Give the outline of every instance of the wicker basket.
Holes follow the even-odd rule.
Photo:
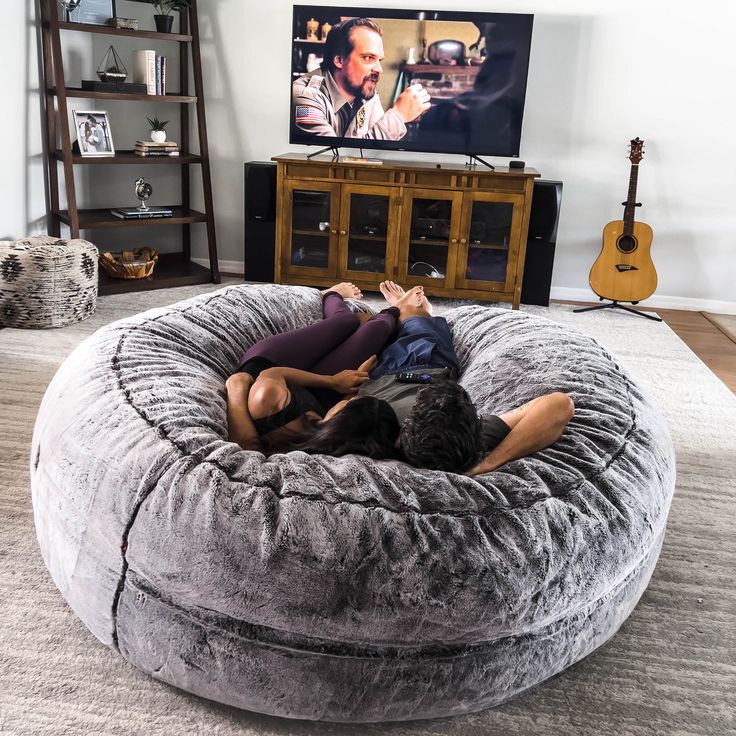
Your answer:
[[[151,276],[159,256],[157,252],[150,248],[146,247],[135,251],[124,251],[120,254],[114,255],[108,251],[101,255],[99,261],[101,266],[111,277],[125,279],[143,279]]]

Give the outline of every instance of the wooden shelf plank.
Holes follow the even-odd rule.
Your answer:
[[[428,74],[447,75],[458,75],[465,74],[475,76],[477,75],[482,65],[457,65],[435,64],[430,63],[426,64],[419,63],[413,64],[402,63],[399,67],[400,71],[412,74],[414,76],[420,76]]]
[[[367,241],[379,243],[386,243],[387,239],[387,235],[378,235],[364,234],[357,232],[349,232],[349,239],[352,241]]]
[[[112,93],[95,91],[72,87],[67,87],[65,90],[66,96],[72,98],[85,98],[105,100],[116,100],[172,103],[189,104],[197,102],[197,96],[171,94],[161,95],[135,94],[119,92]],[[57,95],[57,91],[55,87],[48,87],[47,93],[53,95]]]
[[[435,248],[440,247],[449,248],[450,243],[448,238],[443,240],[439,239],[430,239],[416,238],[409,241],[410,245],[419,246],[427,246]]]
[[[193,210],[189,210],[178,206],[164,205],[172,208],[174,214],[170,217],[126,219],[117,218],[110,213],[110,208],[86,209],[78,210],[80,229],[93,229],[131,227],[174,225],[191,223],[206,222],[207,218],[204,213]],[[63,224],[70,225],[70,219],[68,210],[53,210],[53,216]]]
[[[481,243],[476,243],[470,242],[466,245],[468,249],[484,249],[495,250],[508,251],[509,249],[508,245],[499,244]]]
[[[148,39],[181,42],[191,42],[192,38],[191,35],[168,33],[162,33],[154,31],[140,30],[120,29],[102,25],[59,21],[59,28],[62,30],[69,30],[74,31],[119,36],[123,36]]]
[[[208,283],[214,283],[210,269],[190,261],[186,261],[181,253],[161,254],[151,277],[144,279],[118,279],[110,277],[100,266],[99,273],[98,295],[106,295]]]
[[[177,156],[150,156],[142,157],[129,150],[117,150],[115,156],[105,157],[86,157],[76,154],[72,154],[72,163],[82,165],[130,165],[134,164],[179,165],[198,164],[202,162],[202,157],[195,154],[181,154]],[[65,161],[62,150],[57,150],[50,155],[57,161]]]
[[[330,237],[330,231],[325,231],[306,229],[299,229],[295,228],[291,230],[293,235],[313,236],[320,237]]]

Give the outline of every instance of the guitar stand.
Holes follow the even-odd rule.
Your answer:
[[[623,305],[614,299],[612,302],[585,308],[574,309],[573,312],[577,313],[609,308],[618,308],[639,316],[655,321],[664,321],[658,317]],[[636,304],[639,302],[632,302],[632,304]]]

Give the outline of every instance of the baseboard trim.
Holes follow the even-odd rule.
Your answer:
[[[236,275],[243,277],[244,272],[244,261],[227,261],[218,259],[218,265],[220,273]],[[209,258],[191,258],[191,261],[197,264],[209,268],[210,266]]]
[[[643,301],[638,306],[653,308],[692,311],[704,311],[719,314],[731,314],[736,315],[736,302],[731,301],[700,299],[663,295],[655,295]],[[589,289],[579,289],[553,286],[550,293],[550,299],[597,303],[600,299]],[[238,275],[242,276],[244,269],[244,262],[235,260],[218,260],[219,270],[223,273]],[[202,266],[209,267],[209,260],[205,258],[191,258],[192,261]]]

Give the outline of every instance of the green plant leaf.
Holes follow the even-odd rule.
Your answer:
[[[151,117],[146,117],[152,131],[165,131],[165,128],[169,121],[162,121],[157,118],[157,116]]]
[[[173,10],[181,10],[189,7],[191,3],[191,0],[142,0],[145,2],[154,6],[155,14],[164,15],[170,15]]]

